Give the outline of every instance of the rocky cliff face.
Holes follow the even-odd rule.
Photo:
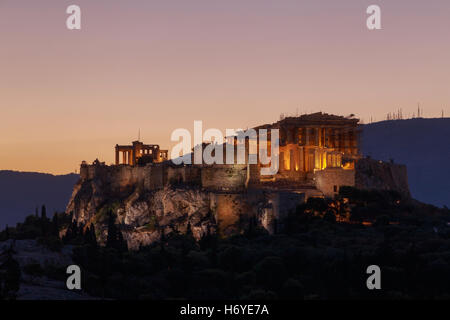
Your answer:
[[[133,249],[137,248],[141,245],[146,245],[159,239],[163,231],[166,234],[173,232],[177,232],[186,233],[189,224],[193,235],[198,240],[209,232],[214,233],[216,228],[215,220],[212,213],[210,194],[199,189],[190,187],[180,188],[166,187],[157,191],[140,194],[137,189],[123,204],[117,211],[119,223],[125,226],[123,234],[128,243],[128,246]]]
[[[97,239],[101,244],[106,241],[109,212],[113,213],[129,248],[136,249],[159,240],[161,236],[176,232],[184,233],[190,227],[193,235],[197,240],[209,233],[214,233],[218,231],[220,235],[226,236],[241,231],[249,217],[256,217],[255,222],[269,231],[273,229],[271,223],[275,220],[281,220],[300,203],[304,201],[304,193],[300,197],[297,192],[274,188],[270,189],[259,188],[236,191],[216,191],[193,184],[180,183],[175,185],[156,179],[158,170],[163,168],[150,166],[142,167],[93,165],[85,167],[74,189],[66,211],[73,214],[73,219],[81,224],[87,225],[94,224],[97,234]],[[326,170],[316,177],[319,185],[323,185],[321,189],[331,188],[335,185],[352,185],[354,181],[357,188],[372,189],[395,190],[410,197],[405,166],[386,162],[381,162],[370,159],[360,159],[357,163],[355,171],[345,170]],[[220,185],[222,170],[214,184]],[[324,195],[333,196],[335,190],[331,189]]]
[[[110,188],[99,179],[93,179],[85,180],[81,179],[76,185],[66,210],[67,214],[73,212],[73,218],[79,223],[87,224],[94,223],[96,227],[98,237],[100,242],[104,242],[107,234],[107,217],[109,210],[117,216],[116,221],[119,225],[123,235],[127,241],[129,249],[137,249],[141,246],[147,245],[159,239],[163,232],[167,234],[174,231],[185,233],[189,224],[194,238],[199,239],[209,232],[215,232],[215,221],[212,213],[211,194],[194,187],[167,187],[152,191],[143,191],[138,185],[133,189],[126,188],[119,192],[112,193]]]

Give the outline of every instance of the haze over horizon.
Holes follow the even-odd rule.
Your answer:
[[[32,170],[20,170],[5,168],[0,168],[0,173],[9,171],[19,173],[36,173],[48,175],[52,175],[57,177],[60,176],[67,176],[73,174],[79,174],[79,166],[70,172],[55,173],[49,172],[40,171]],[[440,119],[450,120],[450,117],[441,118],[435,117],[437,118],[418,118],[410,119],[384,120],[376,121],[366,124],[373,125],[380,124],[384,122],[394,121],[401,120],[401,121],[406,120],[418,120],[423,119],[427,120]],[[392,152],[392,145],[390,145],[389,148],[385,148],[381,147],[378,148],[378,152]],[[361,148],[360,152],[365,156],[371,156],[373,152],[367,152],[361,144],[360,148]],[[108,159],[111,161],[106,161],[105,160],[106,164],[112,165],[115,161],[111,155]],[[384,160],[390,160],[385,157],[376,157],[377,159]],[[404,161],[401,161],[402,164],[405,164]],[[404,134],[408,134],[407,130]],[[369,142],[373,145],[373,141]],[[103,159],[99,159],[100,161],[104,161]],[[86,162],[90,163],[93,161],[88,161]],[[79,161],[80,165],[82,160]],[[137,139],[131,139],[136,141]],[[112,149],[115,146],[111,146]],[[291,116],[290,114],[286,116]],[[169,157],[170,159],[170,152]]]
[[[442,0],[422,1],[351,0],[339,2],[330,0],[301,2],[290,0],[280,2],[267,0],[229,1],[194,0],[148,1],[139,0],[131,2],[98,0],[54,1],[47,0],[31,3],[19,0],[0,1],[0,37],[3,41],[0,53],[0,119],[0,169],[64,174],[77,171],[82,160],[90,162],[97,158],[108,163],[113,161],[115,143],[128,144],[137,138],[139,128],[143,142],[159,144],[164,148],[171,148],[170,135],[175,128],[192,129],[194,120],[203,120],[204,128],[244,128],[277,121],[281,113],[308,113],[320,111],[340,115],[354,114],[366,122],[383,120],[387,113],[402,108],[404,117],[412,115],[420,102],[426,117],[440,117],[442,109],[448,117],[450,96],[450,43],[447,39],[450,28],[450,2]],[[82,8],[82,31],[68,31],[65,26],[67,6],[75,3]],[[377,3],[382,9],[382,30],[370,31],[366,28],[366,7]]]

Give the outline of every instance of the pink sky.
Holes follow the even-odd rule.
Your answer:
[[[446,115],[450,115],[450,4],[448,0],[436,1],[401,0],[391,1],[372,0],[270,1],[223,0],[105,1],[97,0],[47,1],[0,0],[0,169],[62,173],[74,172],[83,160],[92,161],[97,158],[108,163],[113,161],[115,143],[126,144],[136,139],[139,127],[143,142],[160,144],[163,149],[171,147],[170,135],[174,129],[182,127],[192,130],[194,120],[202,120],[206,128],[244,128],[278,120],[280,113],[312,112],[321,111],[342,115],[353,113],[367,122],[372,117],[376,120],[384,120],[386,113],[402,107],[404,115],[412,114],[420,101],[427,117],[438,117],[443,109]],[[82,31],[70,31],[65,28],[66,8],[73,3],[82,8]],[[377,3],[382,9],[382,30],[370,31],[366,28],[366,7]]]

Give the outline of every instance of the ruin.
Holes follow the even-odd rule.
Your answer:
[[[267,129],[278,128],[280,131],[280,170],[283,172],[312,172],[329,168],[337,168],[354,169],[354,162],[358,157],[358,142],[359,132],[357,128],[359,119],[351,117],[345,117],[326,114],[320,112],[298,117],[287,117],[273,124],[257,127],[256,129],[263,128]]]
[[[168,158],[168,150],[162,150],[158,144],[145,144],[139,141],[133,141],[131,145],[115,145],[115,166],[125,165],[133,167],[143,172],[137,175],[152,180],[151,185],[161,187],[168,183],[199,183],[204,189],[219,191],[240,191],[250,188],[258,188],[295,191],[304,193],[308,196],[332,196],[339,192],[339,188],[344,185],[349,186],[355,186],[355,163],[360,157],[358,149],[359,132],[358,127],[358,118],[338,116],[319,112],[300,116],[284,118],[277,122],[256,127],[256,133],[260,129],[279,129],[280,136],[279,151],[279,171],[273,175],[260,175],[260,168],[267,165],[262,164],[259,158],[256,164],[249,164],[250,144],[248,138],[245,142],[245,164],[207,164],[174,165]],[[86,176],[86,170],[89,166],[83,163],[80,171],[82,176]],[[237,157],[238,141],[235,137],[233,153]],[[226,147],[224,143],[224,158],[226,158]],[[202,144],[201,149],[205,148],[208,144]],[[122,153],[122,163],[120,163],[120,153]],[[162,176],[156,178],[155,172]],[[270,157],[270,146],[267,151]]]
[[[225,158],[227,148],[232,144],[234,157],[239,143],[245,143],[245,163],[225,164],[175,164],[168,159],[168,150],[161,150],[159,146],[135,141],[129,146],[116,145],[115,150],[116,163],[109,166],[97,160],[92,165],[82,162],[80,172],[80,180],[75,187],[66,212],[73,212],[73,218],[83,223],[97,220],[102,207],[112,202],[121,203],[117,213],[129,232],[125,234],[127,241],[135,246],[152,242],[159,236],[154,230],[134,232],[142,229],[142,221],[149,221],[151,216],[158,216],[160,226],[165,223],[170,230],[168,217],[187,220],[194,219],[190,226],[198,239],[206,232],[210,214],[214,217],[219,233],[232,234],[242,219],[256,219],[258,223],[271,233],[282,229],[284,219],[297,205],[311,197],[334,197],[342,186],[355,186],[359,188],[397,190],[409,196],[406,170],[405,166],[363,158],[359,152],[359,119],[326,114],[321,112],[297,117],[288,117],[271,124],[262,125],[253,129],[279,129],[279,171],[272,175],[260,175],[261,168],[268,165],[258,160],[255,164],[248,161],[250,146],[248,138],[243,142],[236,139],[223,145]],[[123,162],[119,163],[121,151]],[[202,150],[208,145],[203,143]]]
[[[358,149],[359,133],[358,124],[359,120],[352,117],[346,117],[331,115],[319,112],[300,116],[284,118],[275,123],[261,126],[254,129],[279,129],[280,135],[279,160],[279,172],[273,176],[260,176],[259,183],[268,182],[275,186],[284,184],[288,188],[300,188],[304,186],[313,185],[325,195],[330,196],[338,192],[341,185],[354,185],[354,175],[355,163],[360,157]]]
[[[139,141],[133,141],[131,145],[115,145],[115,164],[118,165],[120,164],[120,153],[122,153],[123,164],[132,165],[144,164],[149,163],[158,163],[164,161],[168,159],[168,150],[161,150],[159,145],[148,144],[144,144]]]

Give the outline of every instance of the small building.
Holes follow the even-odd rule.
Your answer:
[[[159,145],[155,144],[145,144],[139,141],[133,141],[131,145],[120,145],[116,144],[115,149],[115,164],[117,165],[121,164],[120,161],[120,153],[122,153],[122,164],[132,165],[132,166],[141,164],[152,163],[159,163],[164,161],[168,159],[168,150],[161,150]]]

